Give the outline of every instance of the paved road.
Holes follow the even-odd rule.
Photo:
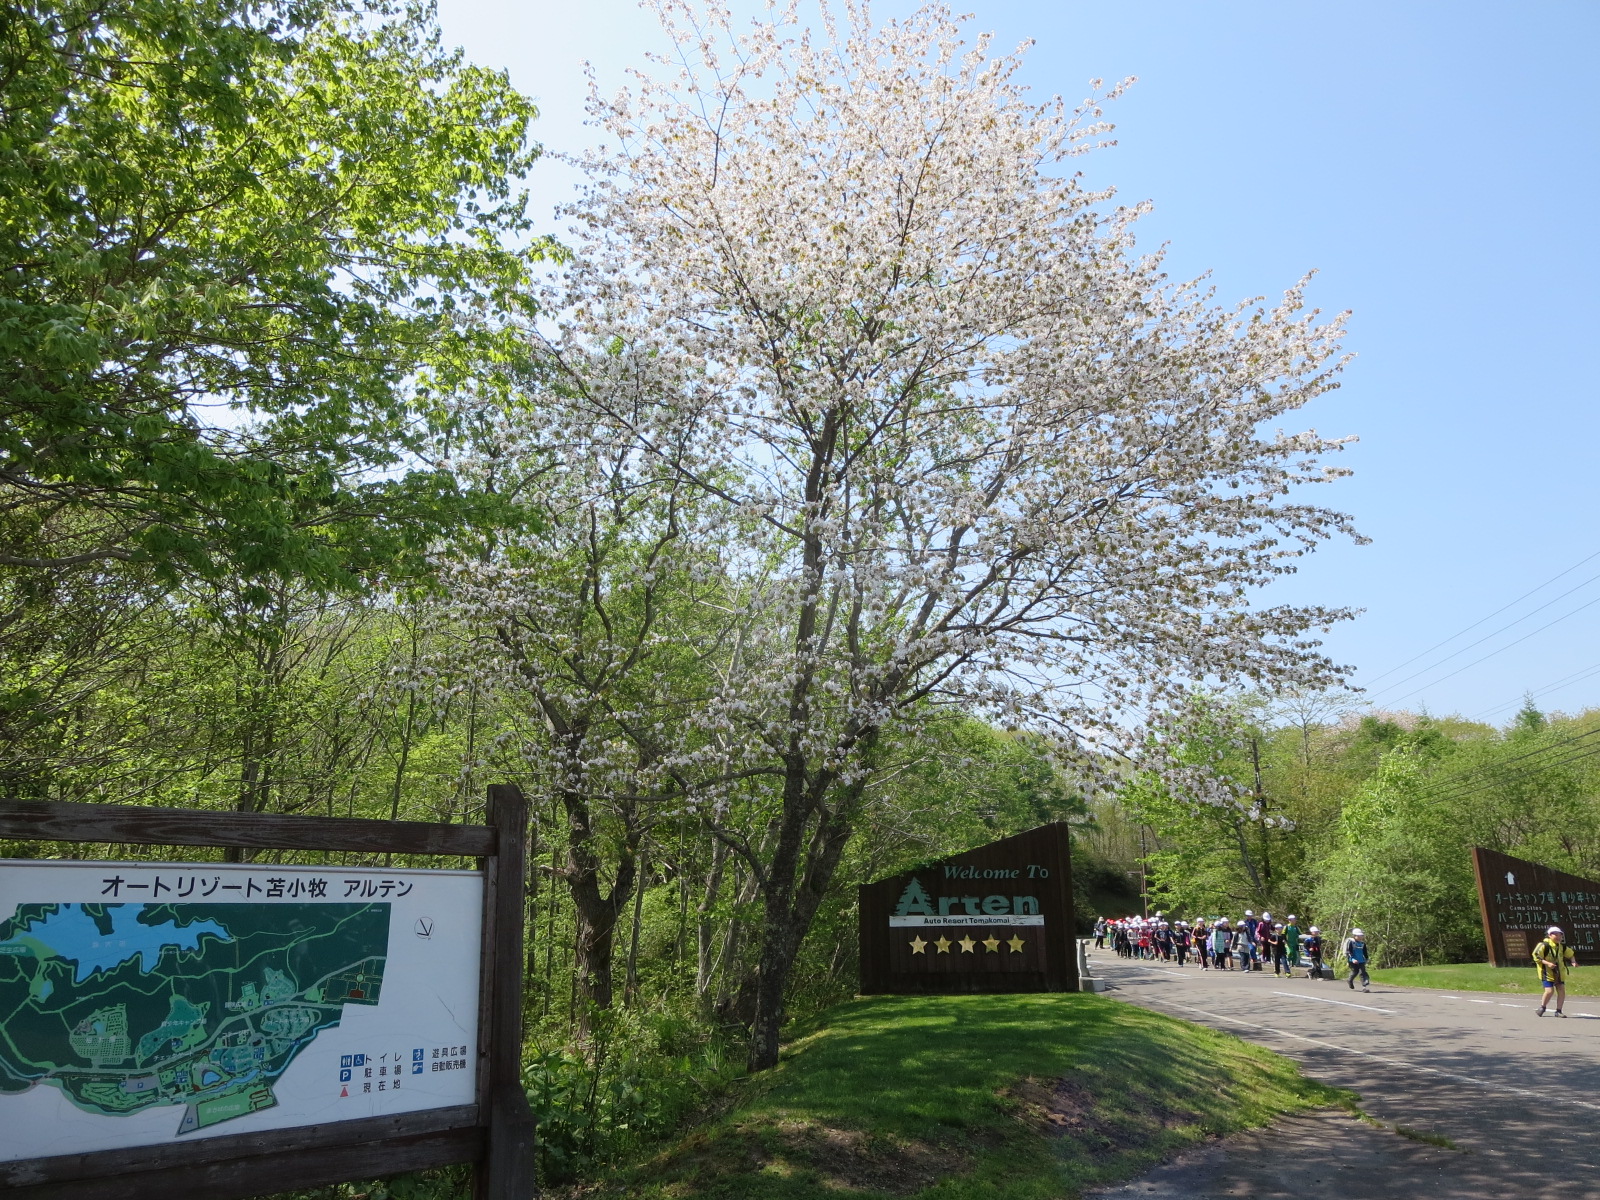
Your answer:
[[[1115,997],[1244,1037],[1299,1061],[1308,1075],[1359,1092],[1364,1110],[1382,1121],[1445,1136],[1463,1149],[1452,1152],[1376,1132],[1349,1120],[1285,1131],[1296,1148],[1294,1154],[1273,1155],[1271,1135],[1249,1143],[1261,1153],[1222,1154],[1161,1170],[1114,1193],[1149,1197],[1272,1196],[1403,1196],[1600,1198],[1600,998],[1571,998],[1566,1021],[1534,1017],[1535,997],[1404,988],[1377,984],[1366,994],[1343,983],[1130,963],[1108,952],[1090,953],[1092,973],[1111,981]],[[1315,1148],[1326,1139],[1329,1152],[1318,1162]],[[1274,1157],[1285,1159],[1283,1170],[1268,1170]]]

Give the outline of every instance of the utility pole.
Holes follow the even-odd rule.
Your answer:
[[[1258,738],[1252,733],[1250,740],[1254,778],[1254,792],[1255,806],[1259,814],[1262,852],[1262,881],[1270,888],[1271,876],[1269,842],[1269,830],[1265,820],[1267,808],[1266,800],[1263,792]]]

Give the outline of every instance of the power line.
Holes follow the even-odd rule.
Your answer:
[[[1389,702],[1394,703],[1408,699],[1437,685],[1525,641],[1543,631],[1595,605],[1600,603],[1600,596],[1539,627],[1520,638],[1504,645],[1457,669]]]
[[[1446,638],[1420,653],[1375,677],[1370,681],[1374,683],[1422,658],[1519,603],[1595,558],[1600,556],[1600,549],[1591,554],[1498,609]]]
[[[1526,691],[1522,697],[1503,702],[1475,714],[1468,720],[1479,720],[1519,702],[1525,697],[1541,698],[1554,692],[1560,690],[1600,672],[1600,663],[1596,663],[1540,686]]]
[[[1548,753],[1565,745],[1571,744],[1600,733],[1600,726],[1595,729],[1570,736],[1498,762],[1468,769],[1437,781],[1434,787],[1429,789],[1429,794],[1440,793],[1450,790],[1449,785],[1457,781],[1465,781],[1487,770],[1497,769],[1506,765],[1535,756]]]
[[[1442,798],[1455,789],[1455,785],[1468,782],[1485,772],[1501,769],[1507,765],[1552,752],[1600,734],[1600,727],[1569,736],[1500,761],[1472,768],[1437,780],[1424,792],[1424,796]],[[1534,764],[1532,769],[1542,769],[1549,764]]]
[[[1566,766],[1600,755],[1600,745],[1553,763],[1536,764],[1508,779],[1498,779],[1488,780],[1476,787],[1442,796],[1426,794],[1424,798],[1447,800],[1460,800],[1494,787],[1508,785],[1539,771],[1552,768]]]
[[[1577,591],[1600,579],[1600,575],[1595,575],[1555,597],[1536,608],[1493,631],[1489,634],[1483,636],[1475,641],[1464,646],[1425,668],[1406,676],[1397,682],[1377,691],[1374,695],[1380,695],[1391,691],[1409,681],[1424,675],[1456,657],[1476,647],[1510,629]]]

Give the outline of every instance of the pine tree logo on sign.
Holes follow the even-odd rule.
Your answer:
[[[860,887],[858,914],[863,994],[890,992],[1006,992],[1075,990],[1077,983],[1072,944],[1070,829],[1059,821],[908,870]]]
[[[919,879],[913,877],[905,888],[889,921],[890,927],[1000,925],[1042,925],[1044,921],[1037,895],[993,894],[981,897],[974,895],[944,895],[931,897]]]

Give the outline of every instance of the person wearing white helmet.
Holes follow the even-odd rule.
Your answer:
[[[1564,934],[1560,927],[1552,926],[1547,929],[1547,935],[1535,948],[1532,955],[1539,972],[1542,990],[1541,1002],[1535,1013],[1542,1018],[1553,993],[1556,1005],[1554,1016],[1564,1018],[1565,989],[1567,978],[1576,965],[1574,951],[1564,943]]]
[[[1370,976],[1368,972],[1369,949],[1366,943],[1363,931],[1359,928],[1354,928],[1344,946],[1344,955],[1350,970],[1348,985],[1353,991],[1358,973],[1361,977],[1364,992],[1370,992]]]
[[[1323,970],[1323,942],[1319,928],[1313,925],[1301,943],[1307,962],[1308,977],[1321,979]]]
[[[1275,921],[1265,935],[1264,942],[1267,952],[1266,957],[1270,957],[1273,967],[1274,977],[1285,976],[1292,978],[1292,973],[1287,962],[1287,951],[1284,924]]]
[[[1212,935],[1213,963],[1218,970],[1231,970],[1231,951],[1234,937],[1229,920],[1225,917],[1220,917],[1212,924]]]
[[[1246,909],[1244,920],[1235,927],[1236,947],[1240,969],[1247,972],[1254,968],[1256,956],[1256,938],[1260,922],[1251,909]]]
[[[1153,935],[1155,954],[1164,962],[1170,962],[1173,954],[1173,935],[1169,920],[1162,919],[1157,922]]]

